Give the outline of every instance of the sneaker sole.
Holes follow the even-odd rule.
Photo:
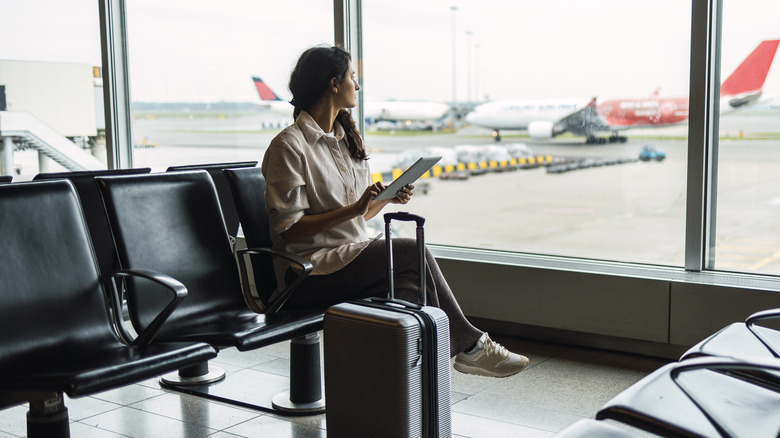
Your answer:
[[[454,362],[453,367],[458,371],[462,373],[473,375],[477,375],[487,377],[503,378],[511,376],[516,374],[522,371],[527,368],[529,362],[526,362],[524,366],[518,370],[507,373],[502,373],[490,372],[482,368],[465,364],[458,362]]]

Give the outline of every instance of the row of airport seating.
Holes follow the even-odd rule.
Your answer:
[[[255,162],[174,168],[162,173],[151,173],[149,169],[41,174],[34,181],[0,184],[0,334],[0,409],[28,401],[28,437],[69,436],[68,417],[63,394],[76,398],[159,376],[164,387],[241,405],[285,413],[312,413],[324,411],[320,371],[318,331],[322,328],[323,309],[285,310],[282,306],[297,285],[312,269],[311,264],[296,255],[272,252],[263,201],[264,179]],[[246,351],[291,339],[290,388],[272,400],[253,400],[252,383],[208,364],[227,346]],[[300,277],[272,301],[271,293],[276,287],[272,265],[274,257],[282,257],[300,266]],[[230,235],[236,235],[240,218],[248,248],[235,251]],[[255,288],[249,285],[246,259],[250,259]]]
[[[780,318],[780,308],[753,313],[745,321],[731,324],[701,342],[686,352],[679,361],[665,365],[620,393],[602,407],[593,419],[580,420],[554,436],[560,438],[599,437],[616,438],[642,436],[682,437],[777,438],[780,434],[780,334],[776,324]]]

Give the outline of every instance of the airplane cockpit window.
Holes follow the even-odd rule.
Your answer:
[[[0,125],[2,132],[0,143],[0,175],[12,175],[15,182],[32,180],[37,173],[107,169],[99,16],[98,3],[91,0],[75,0],[68,2],[49,2],[44,9],[36,2],[0,2],[0,16],[5,18],[0,28],[0,92]]]

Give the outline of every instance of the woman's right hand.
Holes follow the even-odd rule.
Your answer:
[[[368,186],[360,198],[353,206],[358,216],[364,216],[368,211],[370,205],[373,200],[381,191],[384,187],[381,182],[377,182]]]

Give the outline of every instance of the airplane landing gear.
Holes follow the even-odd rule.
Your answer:
[[[586,140],[586,144],[605,144],[607,140],[605,138],[601,137],[592,136],[588,136]]]
[[[615,134],[611,135],[608,140],[611,143],[615,143],[619,142],[620,143],[624,143],[627,141],[627,137],[618,135],[616,132]]]
[[[494,130],[493,133],[494,140],[497,142],[499,142],[501,141],[501,137],[499,131],[500,130]]]

